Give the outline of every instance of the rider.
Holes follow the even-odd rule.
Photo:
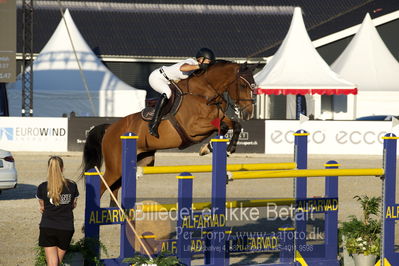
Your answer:
[[[183,60],[173,65],[169,66],[164,66],[155,70],[150,74],[149,79],[149,84],[153,89],[161,94],[161,96],[157,104],[154,115],[152,120],[149,124],[149,128],[150,134],[158,138],[159,138],[158,129],[162,114],[162,109],[166,104],[171,95],[171,91],[169,86],[172,82],[176,83],[180,80],[186,79],[195,71],[200,69],[205,71],[209,65],[215,62],[215,56],[211,49],[205,48],[201,48],[196,55],[196,59],[190,58]]]

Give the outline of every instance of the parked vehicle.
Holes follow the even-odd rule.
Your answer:
[[[363,121],[392,121],[392,119],[393,115],[375,115],[371,116],[367,116],[356,118],[356,120]],[[398,118],[398,116],[394,116],[397,118]]]
[[[11,153],[11,152],[4,150],[0,149],[0,194],[2,190],[15,188],[17,185],[17,172],[15,166],[14,158]]]

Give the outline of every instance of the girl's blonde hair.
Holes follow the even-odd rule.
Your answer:
[[[60,196],[65,185],[67,188],[67,181],[64,177],[63,172],[63,166],[64,168],[63,159],[58,156],[51,156],[49,160],[48,161],[48,172],[47,176],[48,182],[47,188],[48,192],[48,197],[52,199],[52,203],[57,206],[60,204]]]

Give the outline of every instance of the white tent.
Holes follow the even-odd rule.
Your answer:
[[[33,108],[34,116],[60,116],[65,113],[75,112],[77,116],[104,116],[115,117],[122,116],[141,111],[145,106],[146,91],[134,88],[119,79],[103,65],[87,44],[74,23],[68,9],[64,13],[65,23],[62,19],[52,36],[33,63]],[[19,75],[15,83],[11,83],[7,85],[10,111],[11,116],[21,116],[21,93],[22,75]]]
[[[357,97],[356,110],[356,116],[362,116],[384,114],[391,115],[395,115],[399,114],[398,104],[399,100],[399,64],[395,59],[383,42],[374,25],[369,14],[367,14],[364,19],[362,24],[357,33],[343,52],[331,66],[332,69],[348,80],[357,84],[359,89]]]
[[[255,80],[258,85],[258,101],[261,101],[260,97],[267,97],[264,95],[289,95],[287,101],[286,118],[295,118],[295,94],[306,95],[308,104],[307,109],[317,118],[321,118],[321,95],[352,94],[357,94],[356,85],[343,79],[333,72],[314,47],[307,33],[302,16],[301,9],[296,6],[289,30],[284,40],[276,53],[271,60],[260,72],[255,75]],[[270,110],[276,103],[271,103],[269,96],[264,102],[266,106],[263,118],[270,118]]]

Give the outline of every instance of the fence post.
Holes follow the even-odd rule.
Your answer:
[[[299,130],[294,133],[295,138],[294,155],[294,159],[297,165],[297,169],[307,169],[308,150],[308,137],[309,133],[304,130]],[[295,238],[294,243],[294,254],[299,246],[306,247],[306,213],[302,212],[295,212],[294,226],[296,230],[296,236],[305,236],[305,239]],[[307,198],[307,178],[295,178],[294,185],[294,196],[296,201],[303,200]]]
[[[193,180],[194,176],[187,172],[182,172],[179,176],[175,177],[178,179],[178,212],[177,229],[176,227],[177,235],[177,256],[180,262],[181,263],[186,266],[191,266],[191,259],[192,255],[191,250],[191,235],[192,231],[187,224],[190,224],[193,217],[192,214],[192,202],[193,184]]]
[[[381,240],[381,265],[385,266],[389,265],[393,265],[399,262],[399,253],[396,253],[394,249],[395,233],[395,220],[398,220],[398,212],[399,206],[396,202],[396,171],[397,149],[397,139],[399,138],[390,132],[383,137],[384,141],[384,161],[383,159],[384,167],[383,193],[382,204],[383,209],[382,214],[382,228],[383,236]]]
[[[216,138],[211,140],[214,147],[212,161],[212,206],[211,219],[217,219],[220,223],[212,229],[212,233],[210,257],[210,264],[220,266],[225,265],[229,265],[229,259],[226,255],[226,241],[225,224],[221,224],[226,222],[226,193],[227,171],[226,172],[227,164],[227,160],[226,145],[229,140],[224,138],[223,136],[219,136]]]
[[[121,205],[124,210],[129,217],[124,218],[127,219],[133,219],[135,215],[135,211],[133,212],[129,211],[135,208],[136,200],[136,182],[137,160],[137,150],[136,148],[138,136],[133,133],[127,133],[120,137],[122,141],[122,194]],[[127,234],[130,229],[126,223],[122,223],[120,231],[121,238],[120,239],[120,257],[123,261],[124,258],[133,257],[135,252],[131,242],[133,242],[134,236],[131,232]],[[129,242],[128,236],[133,240]],[[131,212],[134,216],[130,217]]]
[[[279,233],[278,234],[279,243],[280,249],[280,262],[283,263],[292,263],[294,260],[294,246],[295,232],[295,228],[287,226],[286,227],[282,227],[278,228]]]
[[[325,259],[329,259],[336,260],[338,252],[338,211],[330,211],[325,213],[325,242],[324,246],[325,252]],[[325,179],[325,198],[334,199],[338,199],[338,176],[326,176]],[[326,169],[337,169],[340,165],[335,161],[331,160],[326,163],[325,166]]]
[[[91,238],[98,241],[99,240],[100,226],[96,224],[96,219],[95,221],[96,214],[100,209],[100,178],[95,169],[89,169],[85,174],[86,197],[85,206],[85,222],[84,224],[85,238]],[[94,253],[98,256],[100,251],[99,247],[95,247]]]

